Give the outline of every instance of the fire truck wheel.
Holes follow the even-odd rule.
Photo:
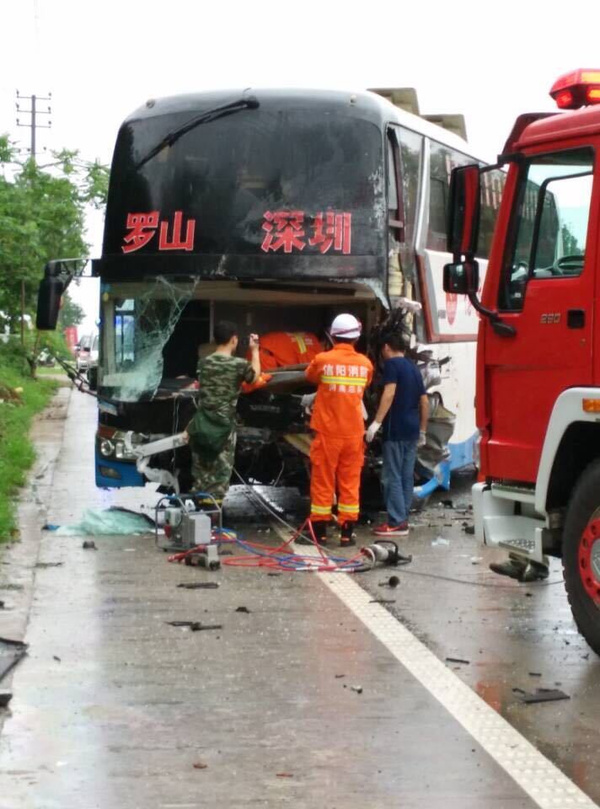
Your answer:
[[[600,656],[600,459],[590,464],[582,474],[573,491],[567,509],[563,535],[563,565],[566,590],[574,619],[580,632],[594,651]]]

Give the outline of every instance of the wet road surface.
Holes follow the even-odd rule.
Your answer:
[[[354,577],[301,574],[268,575],[266,571],[224,568],[218,573],[168,564],[151,537],[95,537],[97,551],[81,549],[81,539],[39,532],[40,521],[55,523],[74,523],[85,509],[118,504],[135,508],[155,502],[151,491],[103,492],[93,488],[94,401],[77,393],[54,408],[55,418],[37,424],[41,457],[21,507],[23,542],[4,553],[0,584],[8,608],[0,612],[0,636],[25,637],[30,652],[12,677],[13,702],[0,736],[0,809],[64,809],[152,807],[390,807],[477,807],[592,806],[579,795],[570,796],[559,778],[546,798],[532,799],[469,731],[393,653],[395,615],[443,661],[449,656],[470,661],[443,668],[459,687],[462,680],[596,801],[600,802],[600,783],[593,766],[600,753],[598,718],[600,664],[575,632],[556,567],[548,585],[518,585],[487,573],[487,561],[495,555],[462,531],[463,515],[432,507],[415,519],[422,524],[402,546],[415,557],[410,567],[399,570],[400,587],[385,588],[389,568]],[[553,687],[557,683],[572,699],[543,705],[520,705],[513,688]],[[196,632],[166,624],[175,619],[220,624],[223,629]],[[176,586],[185,581],[218,581],[218,590],[184,590]],[[395,604],[360,607],[360,592],[366,601],[383,598]],[[543,760],[531,766],[532,783],[543,770]],[[361,586],[347,598],[342,581]],[[255,526],[246,528],[246,537],[264,539]],[[57,460],[53,462],[65,427],[66,439]],[[440,535],[451,544],[430,544]]]

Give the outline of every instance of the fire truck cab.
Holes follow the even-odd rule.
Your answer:
[[[472,492],[477,536],[487,544],[500,546],[536,565],[545,565],[548,554],[562,558],[567,593],[576,624],[594,651],[600,655],[600,329],[597,324],[600,289],[600,70],[577,70],[559,79],[550,92],[561,111],[519,116],[496,167],[467,166],[453,170],[447,246],[454,260],[444,268],[444,287],[447,293],[465,294],[480,314],[477,361],[476,409],[480,440],[480,477]],[[485,283],[480,290],[476,255],[483,185],[480,178],[487,171],[502,171],[504,188],[493,237]]]

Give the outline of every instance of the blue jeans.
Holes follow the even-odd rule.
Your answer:
[[[383,461],[382,480],[389,525],[396,526],[408,520],[413,495],[414,483],[414,472],[417,450],[417,441],[388,440],[383,442]]]

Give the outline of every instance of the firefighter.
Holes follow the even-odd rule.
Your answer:
[[[341,529],[340,547],[354,546],[353,529],[359,515],[359,493],[361,472],[364,461],[364,437],[363,394],[373,377],[373,366],[369,359],[355,350],[355,344],[361,333],[361,324],[352,314],[339,314],[333,322],[329,331],[333,346],[330,350],[319,353],[311,362],[305,373],[308,380],[318,386],[310,425],[316,434],[312,442],[310,453],[311,467],[311,510],[310,519],[317,542],[326,544],[327,527],[332,518],[332,505],[337,491],[337,516]]]

